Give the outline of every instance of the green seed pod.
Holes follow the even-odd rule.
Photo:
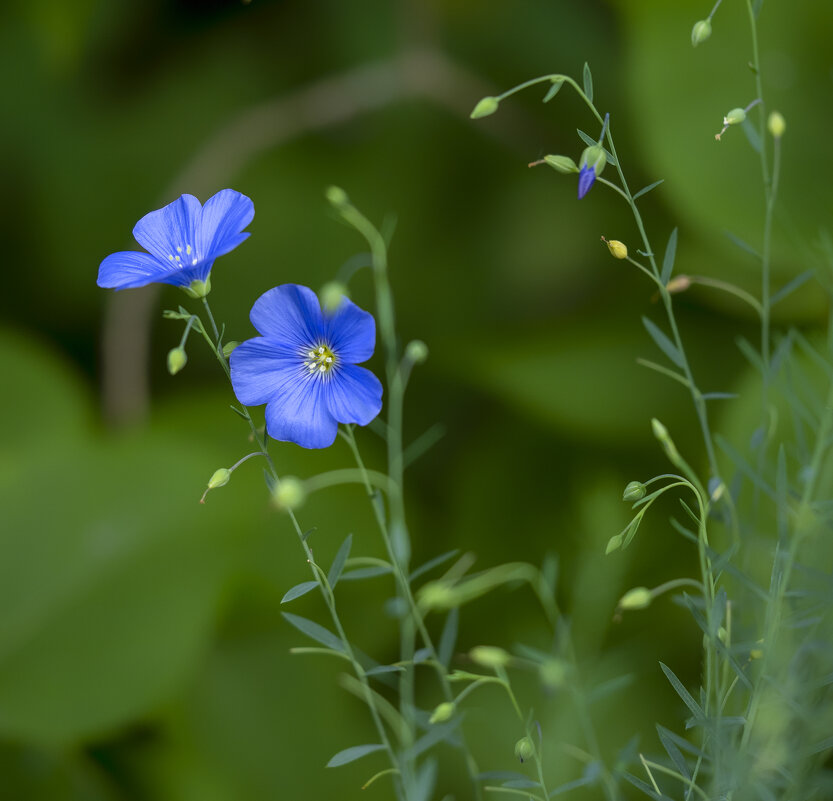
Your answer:
[[[524,737],[516,742],[514,749],[515,755],[519,760],[522,763],[532,758],[535,754],[535,748],[533,743],[529,737]]]
[[[470,116],[471,119],[478,119],[495,113],[499,107],[499,102],[498,98],[491,96],[487,96],[480,100],[475,107]]]
[[[209,490],[218,488],[224,486],[229,482],[231,473],[227,468],[220,468],[214,472],[207,485]]]
[[[638,481],[630,481],[626,487],[623,494],[623,501],[637,501],[642,499],[646,493],[646,488],[644,484]]]
[[[678,465],[681,461],[679,453],[666,428],[661,422],[654,418],[652,421],[652,428],[654,435],[662,446],[668,458],[673,464]]]
[[[470,650],[469,655],[472,660],[480,666],[490,668],[505,667],[512,659],[511,655],[502,648],[491,646],[476,646]]]
[[[724,125],[734,125],[742,123],[746,118],[746,111],[742,108],[738,107],[730,110],[724,117]]]
[[[691,32],[691,38],[692,46],[695,47],[699,44],[707,40],[711,35],[712,29],[710,19],[705,19],[697,22],[694,25]]]
[[[230,341],[225,343],[223,347],[223,354],[227,359],[234,350],[240,343],[239,341]]]
[[[210,274],[205,281],[199,280],[192,281],[188,287],[181,287],[189,297],[196,299],[201,299],[205,297],[209,294],[211,287]]]
[[[770,133],[775,139],[780,139],[784,134],[786,125],[785,120],[782,114],[776,111],[770,113],[768,119],[767,126]]]
[[[651,604],[653,597],[650,590],[645,587],[637,587],[630,590],[622,596],[618,604],[619,610],[635,610],[647,608]]]
[[[344,284],[336,281],[325,283],[319,294],[323,308],[330,312],[336,310],[340,305],[345,297],[349,297],[348,290]]]
[[[561,155],[548,155],[544,157],[544,162],[560,173],[565,174],[577,173],[580,170],[571,157]]]
[[[443,702],[434,709],[429,719],[429,723],[433,724],[445,722],[453,716],[456,710],[456,704],[453,702]]]
[[[280,509],[287,511],[297,508],[302,505],[306,497],[306,491],[301,480],[292,476],[286,476],[277,483],[272,494],[272,498],[275,505]]]
[[[422,364],[427,360],[429,353],[427,345],[421,340],[413,340],[406,345],[405,353],[405,357],[414,364]]]
[[[329,186],[325,192],[325,197],[332,206],[337,209],[341,209],[348,205],[349,205],[349,199],[345,191],[339,187],[335,186]]]
[[[169,350],[167,357],[167,367],[168,371],[171,375],[175,375],[183,369],[186,364],[188,359],[185,350],[180,347]]]

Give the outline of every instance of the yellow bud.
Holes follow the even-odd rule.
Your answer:
[[[480,666],[489,668],[504,667],[511,661],[511,655],[502,648],[491,646],[476,646],[470,650],[469,655],[472,660]]]
[[[786,123],[782,114],[777,111],[774,111],[769,114],[767,125],[770,133],[775,139],[780,139],[783,135],[785,131]]]
[[[667,291],[672,294],[684,292],[690,287],[692,282],[689,276],[682,274],[677,276],[676,276],[669,281],[666,286]]]
[[[499,104],[498,98],[491,96],[487,96],[480,100],[475,107],[470,116],[471,119],[478,119],[493,114],[498,110]]]
[[[429,718],[429,723],[433,724],[445,722],[452,717],[456,709],[456,704],[453,702],[443,702],[436,707]]]
[[[612,256],[618,259],[626,259],[628,255],[628,250],[626,245],[620,241],[616,240],[604,240]]]
[[[273,491],[272,496],[273,501],[278,508],[287,511],[293,510],[303,504],[306,497],[306,491],[301,480],[292,476],[286,476],[277,483]]]
[[[650,590],[645,587],[637,587],[630,590],[623,595],[618,604],[619,610],[635,610],[647,608],[653,600],[653,597]]]
[[[175,375],[184,368],[187,362],[187,355],[184,349],[180,347],[169,350],[167,357],[167,367],[168,371],[171,375]]]

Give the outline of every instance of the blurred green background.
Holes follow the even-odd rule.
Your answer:
[[[453,547],[477,554],[477,567],[560,555],[560,600],[569,614],[588,683],[632,672],[633,685],[594,711],[610,759],[636,733],[650,752],[655,720],[678,730],[681,706],[656,668],[660,657],[689,682],[697,681],[699,636],[686,612],[667,601],[614,624],[615,600],[633,584],[655,585],[693,570],[696,556],[665,523],[674,506],[658,509],[630,550],[604,559],[604,543],[629,520],[619,495],[626,482],[666,470],[648,421],[660,417],[691,462],[702,464],[702,447],[685,390],[635,364],[636,357],[658,358],[639,316],[665,324],[647,282],[599,244],[601,234],[639,247],[627,207],[600,185],[578,203],[575,178],[525,165],[550,153],[581,155],[576,127],[599,135],[589,114],[566,88],[547,106],[536,89],[507,101],[497,115],[474,123],[467,116],[478,99],[540,74],[592,68],[598,106],[609,113],[618,151],[632,189],[665,179],[643,202],[653,247],[661,253],[672,227],[679,226],[678,272],[722,278],[758,293],[757,263],[725,237],[726,229],[759,249],[763,206],[758,159],[739,129],[714,142],[725,112],[754,98],[745,3],[724,0],[708,42],[692,50],[689,30],[711,7],[688,0],[520,0],[491,4],[468,0],[251,0],[8,0],[0,9],[4,120],[0,129],[5,265],[0,353],[5,375],[0,410],[0,796],[4,799],[161,799],[388,798],[383,781],[360,794],[375,757],[333,771],[322,767],[335,751],[373,739],[364,707],[337,687],[338,664],[287,652],[304,639],[280,618],[280,598],[308,572],[287,520],[268,507],[257,464],[247,463],[201,507],[197,502],[210,474],[251,450],[241,421],[227,410],[232,397],[208,354],[192,343],[187,370],[171,379],[164,355],[180,339],[181,324],[161,320],[161,310],[186,302],[173,288],[113,293],[95,287],[98,263],[110,252],[136,247],[129,234],[138,217],[188,191],[203,199],[228,185],[252,197],[256,210],[249,241],[214,267],[212,304],[232,339],[251,336],[247,312],[257,295],[283,281],[321,287],[363,244],[329,214],[322,190],[338,183],[375,222],[396,220],[390,264],[403,340],[423,338],[432,355],[414,374],[407,403],[407,441],[439,422],[444,438],[407,472],[415,565]],[[773,279],[776,288],[818,262],[818,238],[830,215],[831,5],[766,2],[759,31],[768,102],[788,119]],[[733,338],[757,335],[749,311],[729,297],[694,288],[676,302],[684,338],[703,391],[731,391],[746,373]],[[478,644],[548,646],[543,620],[523,590],[501,592],[464,609],[459,652]],[[315,497],[299,515],[325,565],[350,531],[356,555],[381,552],[362,491],[350,487]],[[345,586],[340,608],[358,644],[382,662],[396,659],[395,628],[381,610],[393,588],[380,581]],[[474,695],[466,729],[483,769],[515,769],[513,714],[501,696]],[[582,741],[568,704],[522,683],[521,696],[543,724],[556,780],[574,779],[581,770],[553,745],[559,740]],[[279,470],[304,476],[350,463],[344,444],[316,453],[276,444]],[[816,328],[825,317],[826,297],[809,285],[776,308],[777,323]],[[745,423],[732,401],[710,407],[714,421],[729,437]],[[371,465],[383,464],[379,439],[361,431],[361,444]],[[322,620],[322,607],[311,595],[294,602],[292,611]],[[351,288],[360,306],[372,301],[365,270]]]

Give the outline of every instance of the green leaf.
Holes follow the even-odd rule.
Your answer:
[[[585,62],[583,69],[583,83],[584,93],[587,97],[588,100],[591,104],[593,101],[593,85],[591,71],[587,62]]]
[[[416,579],[429,572],[434,568],[457,556],[459,552],[459,548],[444,553],[430,560],[414,570],[410,575],[409,580],[411,583]]]
[[[555,97],[562,87],[564,82],[563,79],[559,79],[553,81],[542,102],[547,103],[551,101]]]
[[[306,594],[318,586],[319,586],[317,581],[307,581],[298,584],[291,588],[283,597],[280,603],[283,604],[293,600]]]
[[[807,270],[797,276],[785,285],[772,296],[770,300],[770,306],[773,306],[785,298],[802,285],[815,276],[815,270]]]
[[[643,188],[633,195],[633,201],[637,200],[639,197],[643,196],[664,182],[664,179],[660,179],[652,183]]]
[[[339,549],[329,571],[327,576],[331,589],[335,589],[343,570],[345,564],[350,552],[352,543],[352,534],[348,534]]]
[[[685,363],[684,359],[677,348],[663,332],[651,321],[646,317],[642,316],[642,321],[645,328],[656,344],[671,361],[679,367],[683,368]]]
[[[458,634],[459,610],[456,606],[449,611],[441,636],[438,648],[438,657],[440,662],[447,668],[449,667]]]
[[[678,230],[675,226],[670,236],[663,258],[663,264],[661,272],[661,281],[664,285],[668,283],[672,274],[676,253],[678,234]]]
[[[341,581],[350,581],[366,579],[390,574],[393,570],[388,566],[369,566],[371,567],[359,568],[342,574]]]
[[[686,689],[672,670],[660,661],[660,666],[667,678],[678,695],[692,713],[694,717],[697,721],[703,721],[705,717],[701,708],[690,693]]]
[[[328,762],[326,767],[330,768],[344,765],[354,761],[367,755],[381,750],[385,750],[384,744],[368,744],[366,745],[354,746],[343,750],[334,755]]]
[[[282,615],[289,623],[312,639],[335,651],[343,652],[344,648],[340,639],[326,628],[310,620],[284,611]]]

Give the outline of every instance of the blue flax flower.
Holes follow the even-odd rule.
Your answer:
[[[252,221],[254,214],[253,202],[247,197],[229,188],[217,193],[202,206],[196,197],[186,194],[163,208],[149,213],[140,219],[133,230],[134,239],[149,252],[123,251],[108,255],[100,265],[97,283],[100,287],[120,289],[140,287],[152,283],[166,283],[181,287],[196,297],[203,297],[210,288],[209,274],[215,259],[231,251],[250,235],[242,230]]]
[[[294,442],[305,448],[323,448],[333,444],[339,423],[368,424],[381,410],[382,385],[372,372],[356,365],[371,357],[375,344],[375,322],[373,316],[345,298],[333,312],[324,312],[315,293],[305,286],[286,284],[270,289],[256,301],[250,313],[251,322],[262,336],[246,341],[233,350],[230,359],[232,385],[238,400],[246,406],[266,404],[266,426],[269,436],[276,440]]]

